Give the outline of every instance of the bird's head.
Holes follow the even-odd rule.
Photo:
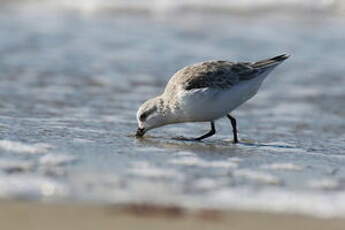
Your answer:
[[[137,114],[138,128],[136,133],[136,137],[142,137],[148,130],[152,129],[168,124],[168,119],[166,115],[167,114],[163,112],[163,105],[162,107],[163,102],[161,98],[158,97],[147,100],[144,104],[142,104],[138,110]]]

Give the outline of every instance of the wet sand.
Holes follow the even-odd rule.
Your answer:
[[[176,207],[141,205],[118,206],[111,205],[89,204],[50,204],[38,202],[8,201],[2,201],[0,205],[0,221],[1,229],[24,229],[28,230],[45,229],[55,230],[66,229],[80,230],[97,229],[119,229],[123,230],[128,229],[163,229],[167,230],[172,229],[231,229],[235,230],[258,229],[278,229],[282,230],[289,229],[304,229],[323,230],[344,229],[345,223],[345,219],[322,219],[314,217],[306,216],[283,214],[273,214],[260,212],[232,211],[220,212],[222,211],[208,210],[189,211]]]

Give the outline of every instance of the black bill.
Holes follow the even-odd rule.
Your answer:
[[[136,132],[136,137],[143,137],[143,136],[145,133],[145,129],[143,128],[138,128]]]

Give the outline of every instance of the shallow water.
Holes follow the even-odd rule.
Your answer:
[[[190,207],[235,208],[307,213],[326,216],[345,215],[345,172],[342,167],[345,163],[344,52],[345,48],[344,19],[340,16],[281,16],[273,14],[257,17],[231,16],[226,13],[219,14],[194,12],[180,14],[154,15],[145,13],[103,12],[86,13],[62,9],[11,6],[0,10],[0,190],[0,197],[21,199],[98,201],[115,203],[148,201],[162,203],[175,203]],[[258,95],[233,113],[238,122],[241,143],[237,145],[231,143],[232,136],[229,122],[223,118],[216,123],[218,134],[202,142],[189,142],[173,140],[176,135],[197,136],[209,128],[208,124],[185,124],[173,125],[152,131],[143,139],[138,140],[133,137],[136,127],[135,111],[144,100],[160,93],[170,76],[185,65],[211,59],[221,59],[250,61],[273,56],[284,52],[291,53],[291,57],[268,77]]]

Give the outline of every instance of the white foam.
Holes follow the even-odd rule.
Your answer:
[[[15,176],[9,175],[11,176],[0,176],[0,197],[5,198],[17,198],[32,199],[46,197],[54,197],[65,196],[67,193],[67,189],[64,185],[53,180],[38,176],[26,175]]]
[[[195,188],[205,190],[213,190],[220,186],[222,186],[230,181],[227,179],[217,179],[217,180],[209,178],[202,178],[197,180],[196,180],[193,185]]]
[[[132,168],[128,170],[129,174],[130,174],[143,177],[158,178],[173,178],[177,179],[178,178],[182,178],[182,174],[181,174],[177,171],[173,169],[159,168],[145,161],[140,161],[132,163]]]
[[[180,151],[173,154],[175,156],[181,157],[179,156],[185,156],[183,157],[188,156],[196,156],[196,154],[192,152],[186,151]]]
[[[340,186],[339,182],[335,179],[329,178],[321,178],[319,179],[315,179],[308,182],[308,186],[315,189],[331,190],[338,189]]]
[[[219,190],[209,194],[208,196],[203,198],[205,202],[209,206],[226,209],[230,207],[248,210],[263,210],[273,212],[295,213],[300,213],[322,217],[341,217],[345,216],[345,192],[334,192],[331,194],[317,192],[303,191],[296,191],[284,190],[277,188],[266,188],[254,191],[249,188],[237,188],[233,189],[229,188],[227,189]]]
[[[39,154],[47,152],[48,150],[52,148],[52,146],[48,144],[44,143],[28,144],[24,144],[24,143],[7,140],[0,140],[0,149],[7,151],[19,153]]]
[[[46,155],[45,155],[41,157],[39,161],[41,165],[48,166],[52,166],[63,165],[69,163],[71,163],[77,160],[74,156],[67,155],[63,154],[55,154],[51,153]]]
[[[212,168],[210,167],[217,168],[236,168],[238,163],[226,160],[222,161],[206,161],[194,156],[185,156],[183,157],[176,158],[168,161],[170,162],[168,163],[179,165],[194,166],[208,168]]]
[[[260,167],[264,169],[281,170],[287,170],[298,171],[303,170],[303,167],[296,164],[290,163],[274,163],[272,164],[263,165]]]
[[[239,177],[243,177],[260,183],[273,184],[281,184],[282,181],[278,178],[270,174],[263,172],[246,169],[242,169],[234,171],[234,175]]]
[[[92,143],[95,141],[86,139],[80,138],[73,138],[73,142],[78,143]]]

